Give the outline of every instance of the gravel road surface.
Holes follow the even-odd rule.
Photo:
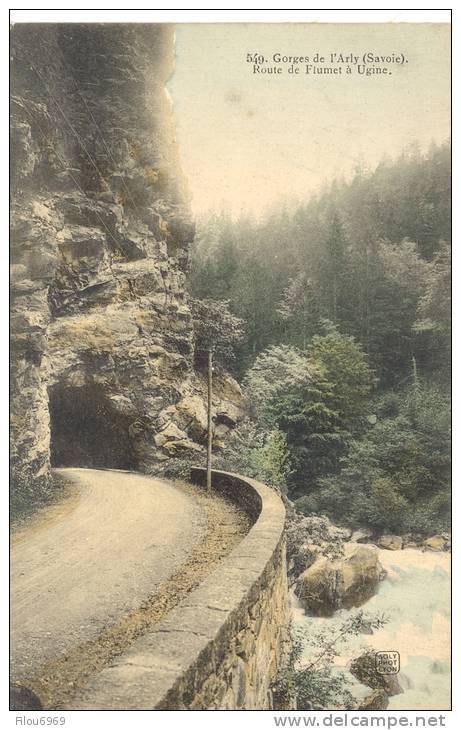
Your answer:
[[[165,580],[180,567],[204,533],[207,522],[203,511],[194,498],[169,483],[142,475],[122,471],[68,468],[56,470],[57,474],[72,483],[72,494],[48,515],[46,510],[27,527],[13,532],[11,560],[11,644],[13,680],[17,681],[37,674],[42,664],[95,637],[104,628],[135,608]]]

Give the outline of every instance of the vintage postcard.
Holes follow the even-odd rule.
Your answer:
[[[278,717],[340,718],[393,717],[410,710],[440,727],[451,704],[451,408],[451,23],[132,22],[92,22],[89,10],[85,22],[13,22],[11,26],[11,639],[10,707],[18,716],[66,718],[69,710],[271,710]]]

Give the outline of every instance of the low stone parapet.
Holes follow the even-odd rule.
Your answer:
[[[276,677],[284,653],[289,617],[284,536],[285,508],[276,492],[257,481],[235,474],[213,471],[213,489],[243,507],[254,523],[245,537],[207,578],[150,631],[135,641],[130,649],[97,676],[84,694],[72,704],[71,709],[156,709],[160,710],[189,709],[270,709],[272,705],[271,685]],[[206,478],[205,469],[193,468],[192,481],[203,485]]]

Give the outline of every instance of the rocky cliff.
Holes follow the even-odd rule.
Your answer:
[[[194,333],[185,290],[189,244],[195,235],[188,208],[188,195],[178,162],[171,105],[164,86],[173,68],[173,29],[165,25],[15,25],[12,30],[11,169],[12,194],[11,212],[12,458],[14,494],[23,498],[49,490],[51,465],[93,466],[147,470],[160,469],[171,456],[203,451],[206,422],[204,384],[193,368]],[[225,375],[216,380],[215,419],[222,435],[238,416],[242,396],[236,383]]]

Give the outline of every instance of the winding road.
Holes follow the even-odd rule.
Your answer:
[[[206,522],[205,515],[194,499],[169,483],[138,474],[113,470],[67,468],[55,471],[71,483],[73,494],[50,516],[37,521],[12,536],[11,567],[11,646],[13,679],[18,680],[35,675],[46,661],[96,637],[103,628],[137,607],[183,563],[204,533]]]

